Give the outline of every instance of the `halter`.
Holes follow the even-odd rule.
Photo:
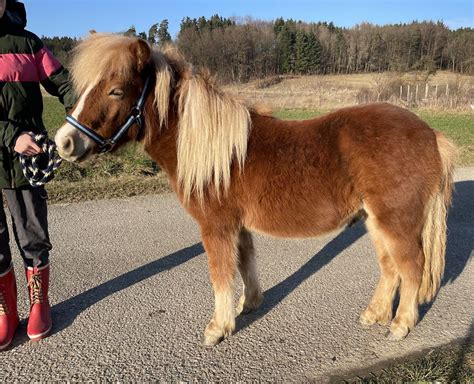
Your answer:
[[[148,95],[150,79],[148,76],[139,99],[135,106],[132,108],[126,121],[123,125],[116,129],[115,133],[111,137],[107,139],[103,137],[89,127],[81,123],[72,116],[67,114],[66,121],[70,123],[74,127],[98,144],[100,153],[105,153],[111,151],[117,143],[127,132],[132,125],[137,123],[141,131],[142,127],[142,114],[146,96]]]

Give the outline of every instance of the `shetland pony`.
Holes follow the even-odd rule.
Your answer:
[[[411,112],[386,103],[365,105],[342,109],[324,116],[304,121],[283,121],[264,114],[221,91],[206,74],[195,73],[176,51],[160,51],[153,49],[143,40],[116,35],[94,34],[77,45],[72,62],[72,78],[80,97],[72,113],[73,117],[105,138],[112,136],[116,127],[123,123],[143,91],[146,79],[151,79],[152,89],[145,97],[142,127],[135,123],[119,141],[117,147],[129,141],[138,141],[167,174],[180,202],[199,225],[208,260],[210,276],[215,296],[215,311],[204,332],[203,344],[214,345],[231,334],[235,327],[233,296],[234,274],[239,270],[245,286],[237,307],[237,313],[255,310],[261,303],[263,298],[257,275],[251,231],[281,237],[301,238],[317,236],[342,227],[363,215],[377,254],[381,272],[380,280],[371,301],[360,317],[361,324],[390,323],[390,339],[403,339],[417,322],[419,304],[432,300],[438,290],[444,269],[447,209],[451,200],[454,146],[445,136],[431,128]],[[60,155],[68,161],[83,161],[98,151],[96,142],[66,122],[59,130],[55,138]],[[400,302],[392,320],[392,304],[396,290],[400,288]]]

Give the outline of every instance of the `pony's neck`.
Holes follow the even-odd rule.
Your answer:
[[[149,137],[144,144],[144,149],[149,155],[168,175],[173,186],[176,184],[177,176],[177,119],[175,114],[171,113],[171,107],[168,117],[168,123],[166,127],[159,127],[159,120],[157,111],[152,102],[146,104],[148,104],[145,112],[147,117],[146,120],[146,129],[151,131],[148,132]]]

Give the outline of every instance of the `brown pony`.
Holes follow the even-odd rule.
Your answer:
[[[72,77],[80,98],[72,113],[74,118],[107,139],[125,120],[142,93],[146,79],[150,79],[152,90],[145,97],[143,125],[134,124],[118,142],[118,146],[132,140],[141,142],[145,150],[167,174],[180,202],[199,224],[209,264],[210,276],[215,296],[215,312],[204,333],[204,344],[213,345],[231,334],[235,327],[233,300],[234,276],[239,269],[245,287],[236,312],[245,312],[258,308],[263,298],[257,275],[251,231],[270,235],[297,238],[317,236],[340,228],[362,215],[367,216],[366,223],[377,253],[381,271],[381,277],[370,304],[361,314],[360,321],[365,325],[390,323],[391,339],[403,339],[418,321],[418,305],[432,300],[439,288],[444,268],[447,208],[451,200],[454,146],[440,133],[433,130],[411,112],[388,104],[373,104],[342,109],[318,118],[304,121],[283,121],[261,113],[219,90],[207,76],[195,73],[176,51],[161,52],[153,49],[144,41],[117,35],[93,34],[78,45],[72,63]],[[97,143],[67,122],[58,132],[55,139],[61,156],[69,161],[81,161],[98,151]],[[400,284],[400,303],[392,321],[392,301]]]

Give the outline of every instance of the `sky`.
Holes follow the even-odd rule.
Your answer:
[[[194,18],[202,16],[209,17],[216,13],[223,17],[249,17],[262,20],[273,20],[278,17],[289,18],[308,22],[331,21],[338,27],[351,27],[362,22],[368,22],[381,25],[392,23],[408,23],[414,20],[424,20],[443,21],[449,28],[474,27],[473,0],[297,0],[212,0],[200,1],[178,0],[23,0],[27,8],[28,20],[28,29],[40,36],[58,36],[85,37],[91,29],[100,32],[118,32],[127,30],[133,24],[138,32],[148,32],[150,26],[165,19],[169,20],[169,31],[174,39],[179,29],[180,21],[187,16]]]

